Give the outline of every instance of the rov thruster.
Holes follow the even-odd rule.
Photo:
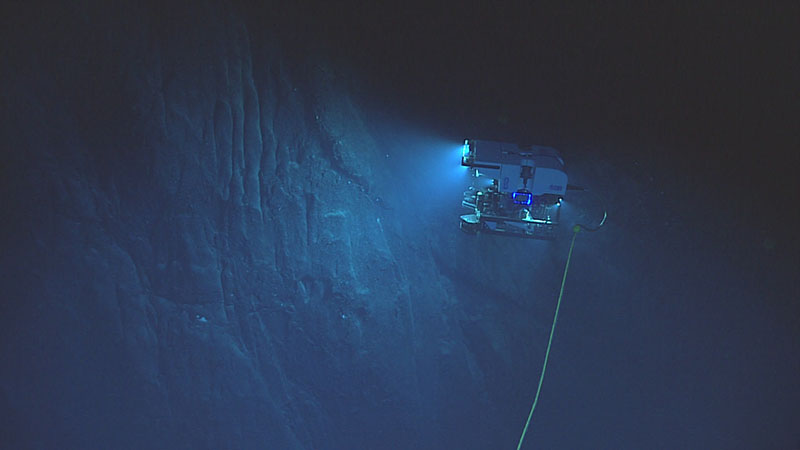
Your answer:
[[[539,239],[550,239],[555,238],[559,222],[561,201],[567,189],[567,176],[564,170],[564,162],[556,149],[537,145],[525,146],[491,141],[466,139],[463,144],[461,165],[470,168],[471,185],[464,193],[462,204],[472,212],[460,216],[460,229],[468,234],[489,233]]]

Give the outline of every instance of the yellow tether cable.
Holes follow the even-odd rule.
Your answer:
[[[566,278],[575,241],[577,235],[581,229],[581,225],[575,225],[573,228],[574,233],[569,250],[563,275],[558,299],[545,356],[543,365],[535,397],[516,450],[520,450],[531,420],[533,413],[538,401],[545,373],[550,351],[559,311],[564,289]]]

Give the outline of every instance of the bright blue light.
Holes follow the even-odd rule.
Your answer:
[[[442,162],[441,171],[439,175],[442,179],[446,178],[450,183],[454,182],[461,184],[466,182],[465,177],[470,167],[462,165],[464,151],[464,147],[460,145],[456,145],[452,147],[452,150],[448,149],[446,153],[446,160]]]
[[[442,138],[431,135],[420,135],[416,134],[406,139],[404,145],[410,149],[402,166],[398,157],[396,161],[397,165],[394,169],[413,185],[405,188],[416,203],[425,203],[428,207],[441,206],[438,202],[450,204],[453,198],[458,199],[463,192],[470,186],[469,168],[461,165],[463,138],[455,140]],[[416,182],[423,179],[422,183]]]
[[[466,145],[456,147],[453,151],[453,162],[456,163],[456,154],[458,158],[457,162],[458,168],[456,171],[458,174],[462,174],[466,172],[469,168],[469,167],[462,164],[467,154],[468,150],[468,146]]]
[[[516,204],[530,205],[532,202],[532,194],[525,192],[513,192],[512,195],[513,202]]]

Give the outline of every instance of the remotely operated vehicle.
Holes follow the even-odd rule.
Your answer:
[[[462,205],[471,212],[460,216],[460,230],[470,234],[488,233],[538,239],[553,239],[557,235],[563,198],[567,191],[587,191],[586,188],[567,184],[564,162],[556,149],[535,145],[523,146],[499,142],[466,139],[462,149],[461,165],[469,168],[471,184],[464,194]],[[521,448],[539,398],[563,295],[569,266],[578,233],[584,230],[591,232],[598,231],[605,223],[608,215],[601,196],[597,195],[598,204],[603,210],[602,219],[595,225],[588,226],[577,222],[572,228],[573,232],[543,363],[535,396],[517,447]]]
[[[492,141],[466,139],[463,146],[461,165],[470,168],[471,184],[464,194],[462,205],[471,210],[469,214],[460,215],[460,229],[468,234],[489,233],[537,239],[554,239],[559,225],[561,203],[567,189],[567,176],[564,170],[564,162],[556,149],[537,145],[526,146]]]

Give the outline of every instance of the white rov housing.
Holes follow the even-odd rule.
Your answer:
[[[473,182],[464,195],[463,206],[473,209],[473,213],[461,216],[461,229],[469,233],[488,232],[536,238],[553,238],[558,223],[561,200],[567,189],[567,176],[564,170],[564,163],[556,149],[534,145],[525,147],[517,145],[492,141],[465,140],[462,152],[462,165],[470,168]]]

